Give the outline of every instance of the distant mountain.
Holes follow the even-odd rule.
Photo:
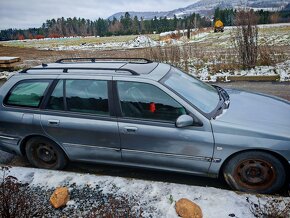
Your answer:
[[[255,10],[259,10],[261,9],[271,11],[281,10],[290,3],[290,0],[202,0],[183,8],[179,8],[171,11],[157,12],[139,12],[133,11],[129,12],[132,17],[137,16],[140,20],[141,16],[144,19],[153,19],[155,16],[159,18],[162,17],[173,18],[175,14],[178,18],[187,16],[193,13],[198,13],[205,16],[212,16],[215,8],[217,7],[224,8],[241,8],[245,7],[254,9]],[[107,19],[112,20],[115,16],[115,18],[119,19],[124,16],[125,12],[121,12],[114,14]]]

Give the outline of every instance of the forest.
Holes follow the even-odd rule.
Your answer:
[[[94,21],[88,19],[73,17],[75,18],[60,18],[48,20],[39,28],[19,29],[9,29],[0,31],[0,41],[34,39],[67,37],[80,36],[106,36],[121,35],[144,34],[159,33],[167,31],[196,28],[201,28],[213,26],[213,22],[218,19],[222,20],[226,26],[234,25],[235,17],[237,11],[232,9],[225,9],[215,8],[213,19],[196,14],[192,14],[189,16],[182,18],[178,18],[175,16],[171,20],[166,17],[158,18],[156,17],[150,20],[139,19],[135,16],[134,18],[127,12],[118,20],[115,18],[111,20],[99,18]],[[259,24],[263,24],[285,22],[290,22],[290,11],[286,10],[277,12],[272,12],[260,10],[255,12],[259,20]]]

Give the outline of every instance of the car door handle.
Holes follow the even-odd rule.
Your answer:
[[[136,127],[124,127],[125,133],[133,133],[137,132],[138,128]]]
[[[54,125],[55,126],[59,125],[60,121],[58,120],[48,120],[48,124],[50,125]]]

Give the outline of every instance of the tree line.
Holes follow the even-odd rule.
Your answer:
[[[104,36],[121,35],[144,34],[159,33],[169,31],[213,26],[213,22],[210,18],[195,14],[182,18],[177,18],[175,15],[171,20],[165,17],[161,18],[156,17],[150,20],[138,19],[137,16],[133,17],[127,12],[119,20],[115,18],[111,20],[100,18],[94,21],[82,18],[61,18],[48,20],[39,28],[31,28],[23,30],[21,29],[9,29],[0,31],[0,41],[32,39],[53,38],[77,36]],[[259,24],[283,22],[290,22],[290,11],[270,12],[261,10],[255,12],[259,19]],[[232,9],[224,9],[216,8],[214,12],[214,20],[221,19],[227,27],[233,25],[237,11]]]
[[[166,17],[160,18],[156,17],[150,20],[145,20],[142,18],[139,20],[136,15],[133,19],[127,11],[119,20],[115,18],[111,20],[100,18],[94,21],[88,19],[78,18],[69,18],[65,19],[64,17],[56,19],[47,20],[40,28],[30,28],[25,30],[19,29],[12,29],[2,30],[0,33],[0,41],[8,40],[39,39],[47,37],[54,38],[76,36],[104,36],[121,35],[144,34],[158,33],[186,28],[192,24],[192,20],[195,19],[200,26],[206,27],[211,26],[211,19],[204,17],[202,17],[198,14],[193,14],[184,18],[177,18],[175,15],[173,19],[167,19]]]
[[[281,23],[285,23],[290,22],[290,9],[273,12],[261,10],[255,11],[253,11],[253,15],[258,18],[258,23],[256,24],[262,24]],[[238,13],[238,11],[233,9],[224,9],[216,8],[214,12],[214,19],[215,21],[219,19],[223,22],[225,26],[231,26],[235,25],[236,18]]]

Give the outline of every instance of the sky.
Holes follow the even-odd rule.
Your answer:
[[[198,0],[80,0],[82,1],[76,0],[0,0],[0,30],[11,28],[20,28],[39,27],[48,19],[64,17],[79,17],[94,20],[100,17],[102,18],[106,18],[117,12],[128,11],[167,11],[182,7],[185,7],[197,1]]]

